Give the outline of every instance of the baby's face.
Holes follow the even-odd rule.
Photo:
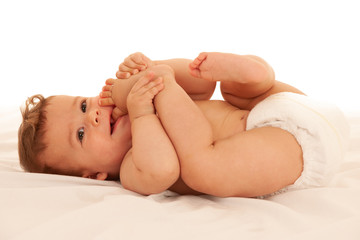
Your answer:
[[[56,96],[51,101],[47,108],[47,122],[45,140],[49,145],[44,155],[44,161],[51,166],[66,170],[72,169],[78,171],[84,177],[92,177],[100,179],[106,176],[119,178],[119,171],[121,163],[125,155],[131,147],[131,130],[128,115],[119,118],[112,127],[111,120],[112,107],[103,107],[98,104],[98,97],[87,98],[83,97],[61,96]],[[104,173],[107,175],[102,175],[97,173]]]

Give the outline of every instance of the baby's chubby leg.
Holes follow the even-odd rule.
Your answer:
[[[197,58],[192,61],[189,65],[190,72],[193,76],[211,81],[232,81],[236,82],[243,83],[257,82],[267,77],[273,73],[267,63],[259,57],[251,55],[238,55],[229,53],[211,52],[201,52]]]
[[[180,173],[183,181],[191,188],[196,191],[217,196],[238,196],[249,197],[265,195],[276,191],[293,183],[299,176],[302,170],[302,160],[301,149],[292,135],[286,131],[276,128],[262,128],[236,133],[229,137],[221,139],[215,138],[212,126],[209,121],[200,109],[176,82],[173,75],[163,75],[164,89],[158,93],[154,101],[158,116],[178,155],[181,169]]]
[[[205,79],[209,81],[221,81],[221,91],[225,100],[238,107],[244,109],[246,109],[252,99],[263,94],[273,87],[275,80],[274,72],[269,64],[259,57],[251,55],[238,55],[229,53],[209,52],[202,52],[189,66],[190,75],[191,74],[196,77]]]

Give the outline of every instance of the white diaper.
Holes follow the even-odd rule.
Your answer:
[[[303,154],[304,165],[302,174],[293,185],[286,188],[288,189],[298,189],[314,187],[326,186],[332,178],[338,166],[342,160],[346,149],[349,136],[349,126],[342,112],[336,106],[326,103],[318,101],[306,96],[293,93],[284,92],[270,96],[255,106],[250,112],[247,121],[247,130],[268,126],[277,127],[285,130],[291,133],[296,139],[302,148]]]

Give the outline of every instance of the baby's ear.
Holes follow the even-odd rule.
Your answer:
[[[107,178],[108,174],[104,172],[99,172],[97,173],[84,173],[82,176],[82,177],[87,178],[95,179],[100,180],[105,180]]]
[[[104,172],[101,172],[96,174],[96,179],[99,180],[106,180],[106,179],[108,175],[108,174]]]

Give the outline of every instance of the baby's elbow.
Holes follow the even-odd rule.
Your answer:
[[[144,168],[138,168],[133,162],[133,158],[130,159],[131,161],[124,162],[120,170],[120,178],[122,186],[126,189],[144,195],[158,194],[166,190],[172,186],[178,179],[180,175],[180,169],[179,162],[177,157],[173,159],[169,157],[162,159],[158,159],[159,161],[151,164]],[[162,160],[167,160],[165,161],[160,161]]]
[[[142,195],[149,196],[147,195],[157,194],[161,193],[169,189],[178,179],[180,175],[180,171],[176,171],[174,168],[172,171],[167,171],[159,173],[153,173],[149,175],[145,176],[142,176],[141,179],[138,184],[135,185],[133,184],[122,183],[122,185],[125,189],[136,192]]]
[[[164,164],[167,166],[164,166],[156,172],[152,174],[152,177],[159,187],[159,192],[166,190],[176,182],[180,176],[180,167],[178,162],[174,163],[175,162],[168,164]]]
[[[180,175],[180,169],[179,164],[166,164],[166,166],[164,166],[156,171],[150,173],[149,180],[147,183],[147,186],[141,194],[146,195],[157,194],[167,190],[179,179]]]

